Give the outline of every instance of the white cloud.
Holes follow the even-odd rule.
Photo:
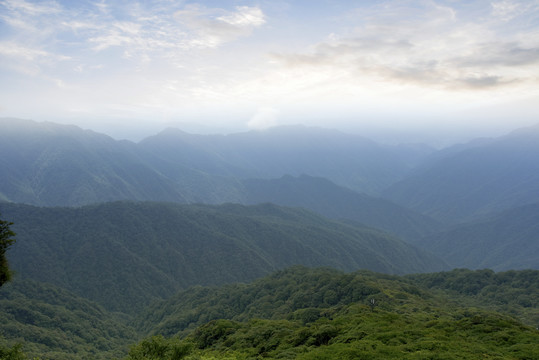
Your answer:
[[[43,74],[43,67],[54,67],[58,63],[67,61],[71,59],[69,56],[54,54],[43,50],[30,47],[25,47],[13,42],[0,42],[0,66],[6,67],[23,74],[33,76]]]
[[[0,42],[0,55],[5,56],[16,58],[18,61],[22,60],[27,61],[31,61],[44,58],[51,55],[42,50],[29,48],[21,46],[19,44],[11,42]]]
[[[527,6],[518,1],[504,0],[500,1],[496,1],[491,3],[492,11],[492,15],[500,18],[505,21],[509,21],[522,14],[526,10]]]
[[[56,52],[60,55],[71,51],[92,50],[100,52],[113,48],[118,48],[132,60],[145,62],[156,57],[173,59],[192,49],[215,48],[250,34],[253,29],[265,23],[264,15],[261,9],[257,7],[242,6],[229,10],[205,7],[200,5],[186,5],[178,1],[121,4],[101,1],[95,2],[93,7],[67,8],[54,1],[46,1],[34,3],[23,0],[0,0],[0,21],[17,31],[17,36],[9,40],[28,46],[29,43],[48,53]]]
[[[278,125],[279,110],[272,107],[260,107],[256,112],[251,118],[248,122],[247,125],[249,129],[257,130],[261,130],[269,128]]]

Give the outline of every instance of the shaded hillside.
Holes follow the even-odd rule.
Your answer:
[[[363,192],[372,193],[380,190],[401,178],[414,165],[430,153],[428,148],[413,146],[390,147],[381,145],[360,136],[346,134],[333,130],[296,126],[290,126],[226,135],[191,135],[176,129],[168,129],[154,136],[147,138],[140,142],[140,147],[158,157],[172,163],[185,165],[211,174],[231,176],[239,178],[274,178],[289,174],[295,176],[306,174],[327,178],[338,184]]]
[[[69,359],[78,358],[109,359],[123,356],[126,352],[129,344],[137,339],[135,331],[124,323],[120,318],[108,312],[98,305],[65,290],[48,284],[27,280],[18,280],[4,286],[0,289],[0,338],[9,343],[20,343],[24,351],[30,358],[51,359]]]
[[[245,203],[250,204],[269,202],[285,206],[297,206],[305,208],[334,219],[347,219],[359,222],[363,224],[390,232],[405,240],[416,241],[421,237],[439,229],[439,224],[428,217],[412,211],[383,199],[357,193],[351,190],[337,185],[328,180],[304,175],[297,177],[288,175],[281,178],[269,180],[259,179],[251,179],[242,181],[245,188]]]
[[[240,205],[209,206],[149,203],[117,202],[79,208],[40,208],[22,205],[0,204],[1,213],[12,221],[18,240],[9,253],[11,267],[22,277],[49,282],[66,288],[116,311],[136,312],[153,299],[165,298],[180,289],[195,285],[209,285],[251,280],[275,270],[297,264],[312,266],[328,266],[349,271],[364,268],[387,273],[404,273],[434,271],[444,269],[444,264],[437,258],[379,231],[329,220],[304,210],[284,208],[268,204],[248,207]]]
[[[539,204],[532,204],[505,211],[489,218],[484,220],[462,225],[445,232],[428,236],[415,244],[420,247],[429,250],[443,258],[453,267],[464,267],[474,269],[490,268],[498,271],[514,269],[539,269]]]
[[[460,222],[495,212],[539,201],[539,139],[539,126],[518,130],[490,142],[479,143],[455,154],[443,157],[439,160],[419,169],[406,179],[393,185],[383,193],[385,197],[402,205],[429,215],[443,221]]]

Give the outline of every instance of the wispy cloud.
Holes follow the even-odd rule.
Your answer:
[[[0,20],[12,30],[13,36],[2,36],[7,40],[19,47],[23,44],[35,54],[42,52],[50,54],[56,53],[57,57],[70,56],[71,52],[83,53],[85,57],[92,56],[91,51],[100,52],[110,49],[117,49],[126,58],[139,61],[146,61],[155,57],[168,58],[177,57],[183,51],[198,48],[214,48],[250,34],[253,29],[265,23],[264,13],[258,7],[240,6],[230,10],[215,8],[208,8],[201,5],[186,5],[181,2],[167,1],[154,1],[142,3],[124,3],[90,2],[84,7],[77,8],[65,7],[54,1],[35,3],[22,0],[0,0]]]
[[[317,44],[310,52],[273,54],[273,58],[288,67],[309,66],[321,66],[328,70],[333,66],[341,72],[345,68],[350,78],[360,82],[373,77],[385,82],[399,84],[412,84],[449,89],[468,88],[472,90],[503,86],[530,79],[515,72],[512,68],[527,66],[529,71],[539,76],[539,39],[528,33],[525,24],[513,24],[512,33],[503,28],[507,21],[517,22],[519,16],[528,16],[526,9],[537,6],[537,2],[500,1],[491,3],[491,16],[475,19],[461,9],[439,4],[434,1],[388,1],[373,7],[358,9],[353,15],[352,21],[357,24],[352,30],[340,36],[333,34],[330,40]]]
[[[523,0],[502,0],[500,1],[493,1],[490,3],[492,10],[492,16],[500,19],[504,21],[510,21],[523,16],[527,18],[537,16],[533,14],[539,9],[539,1],[535,0],[521,1]]]
[[[265,21],[263,12],[257,7],[240,6],[235,8],[235,11],[225,11],[221,9],[211,9],[198,5],[188,5],[183,9],[175,13],[174,16],[178,23],[183,25],[192,32],[186,44],[187,46],[202,47],[215,47],[238,38],[249,34],[253,28],[263,25]]]
[[[57,2],[53,1],[45,1],[38,3],[29,2],[24,0],[5,0],[1,3],[8,11],[27,14],[31,16],[46,15],[54,14],[61,12],[61,7]]]
[[[30,95],[34,99],[35,114],[70,108],[84,109],[90,115],[99,112],[104,117],[122,113],[150,118],[161,109],[169,116],[208,118],[224,118],[229,111],[237,121],[254,128],[285,122],[293,113],[305,119],[339,114],[351,118],[360,113],[365,118],[373,114],[397,112],[398,108],[422,113],[426,107],[445,114],[447,109],[464,108],[474,102],[483,104],[537,96],[539,85],[539,0],[392,0],[351,2],[343,0],[315,2],[268,1],[118,0],[0,0],[0,75],[3,81],[0,90],[0,101],[4,109],[21,109]]]

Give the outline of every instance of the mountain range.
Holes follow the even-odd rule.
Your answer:
[[[386,147],[361,137],[316,128],[288,127],[271,130],[227,135],[191,135],[175,129],[169,129],[136,143],[115,140],[105,135],[71,126],[3,118],[0,122],[0,153],[5,155],[0,159],[2,168],[0,200],[44,206],[77,206],[113,200],[140,200],[217,203],[238,201],[242,195],[242,188],[237,179],[279,177],[288,174],[295,175],[306,174],[325,177],[339,184],[364,192],[375,192],[399,179],[420,159],[429,153],[429,149],[421,147]]]
[[[527,246],[527,251],[503,251],[503,260],[495,255],[501,241],[492,236],[477,238],[465,237],[469,227],[484,226],[494,218],[514,231],[504,233],[506,246],[515,246],[534,233],[533,220],[523,223],[510,210],[539,202],[539,126],[521,129],[496,139],[478,139],[437,151],[422,145],[385,146],[362,137],[319,128],[285,127],[227,135],[193,135],[174,129],[167,129],[138,143],[115,140],[105,135],[71,126],[5,118],[0,120],[0,167],[0,201],[45,206],[78,206],[121,200],[219,204],[226,203],[252,204],[271,203],[292,207],[301,207],[327,217],[360,224],[387,232],[414,245],[436,253],[451,266],[475,268],[487,266],[503,270],[533,266],[539,255],[534,246]]]
[[[139,142],[121,141],[79,127],[14,119],[0,119],[0,217],[13,223],[17,241],[7,253],[15,280],[0,290],[0,357],[25,359],[17,342],[24,342],[24,352],[45,359],[106,358],[127,356],[128,360],[152,357],[161,359],[238,357],[327,358],[436,357],[452,349],[452,355],[471,359],[477,356],[536,358],[536,330],[522,324],[537,325],[537,270],[539,266],[539,126],[521,129],[495,139],[480,139],[439,150],[420,144],[388,146],[358,136],[325,129],[296,126],[225,135],[194,135],[170,128]]]

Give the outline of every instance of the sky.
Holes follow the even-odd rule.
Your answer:
[[[390,138],[392,134],[437,133],[439,137],[493,135],[522,126],[539,123],[539,0],[487,0],[293,1],[269,0],[250,1],[96,0],[79,1],[73,0],[0,0],[0,116],[73,124],[107,133],[117,138],[139,138],[172,125],[194,133],[226,133],[291,124],[326,127]]]

